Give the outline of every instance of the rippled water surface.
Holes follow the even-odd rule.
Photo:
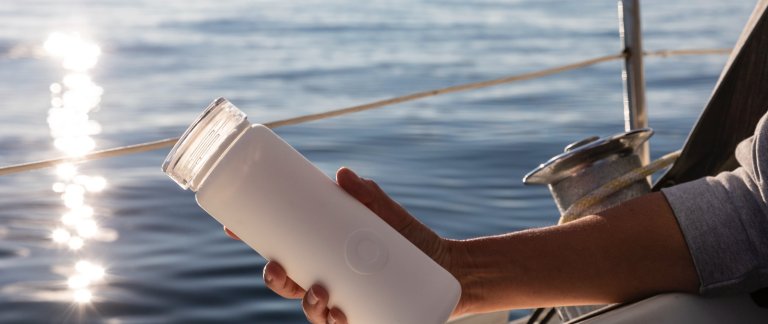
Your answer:
[[[520,73],[620,51],[614,1],[429,1],[237,1],[17,0],[0,2],[0,121],[0,165],[11,164],[179,135],[209,101],[225,95],[258,122],[327,110],[422,90]],[[219,225],[197,207],[190,192],[184,192],[159,171],[167,149],[149,153],[0,177],[0,322],[221,323],[302,323],[303,319],[298,302],[282,300],[265,288],[259,276],[264,260],[241,243],[226,238]],[[606,135],[622,131],[620,62],[611,62],[555,76],[472,92],[449,95],[350,116],[278,129],[278,133],[330,175],[340,166],[348,166],[373,179],[423,221],[443,235],[457,239],[500,233],[555,223],[556,210],[545,187],[524,187],[520,180],[525,173],[558,152],[567,143],[591,135]],[[708,97],[726,56],[646,59],[650,124],[658,131],[651,143],[654,157],[679,147]],[[643,1],[644,42],[647,49],[731,47],[751,9],[752,1]]]

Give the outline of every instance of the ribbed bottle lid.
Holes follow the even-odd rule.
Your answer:
[[[183,188],[197,191],[199,187],[219,157],[234,140],[250,125],[245,114],[224,98],[218,98],[208,106],[205,110],[184,133],[167,156],[162,166],[162,170],[171,178]]]

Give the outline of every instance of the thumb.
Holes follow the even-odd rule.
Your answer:
[[[401,206],[393,200],[372,180],[359,177],[356,173],[346,167],[342,167],[337,172],[336,176],[339,186],[356,199],[376,214],[396,230],[400,231],[410,225],[415,219]]]
[[[427,254],[436,259],[440,256],[443,244],[443,240],[438,235],[407,212],[403,207],[393,200],[372,180],[361,178],[350,169],[343,167],[337,171],[336,177],[339,186],[356,199],[367,207],[407,239]]]

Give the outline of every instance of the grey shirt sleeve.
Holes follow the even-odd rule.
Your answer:
[[[735,153],[741,167],[731,172],[724,172],[714,177],[708,177],[662,189],[674,213],[688,246],[701,282],[700,291],[705,294],[713,294],[751,291],[768,286],[768,114],[760,120],[753,136],[739,144]]]

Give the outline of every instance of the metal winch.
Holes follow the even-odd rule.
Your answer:
[[[642,163],[636,151],[638,147],[653,135],[653,130],[649,128],[644,128],[603,138],[594,136],[578,141],[566,146],[564,152],[554,157],[527,174],[523,179],[524,184],[547,184],[560,212],[563,213],[576,201],[612,180],[641,167]],[[646,180],[639,180],[619,191],[610,195],[584,212],[584,214],[593,213],[607,209],[627,200],[637,197],[650,191],[650,183]]]

